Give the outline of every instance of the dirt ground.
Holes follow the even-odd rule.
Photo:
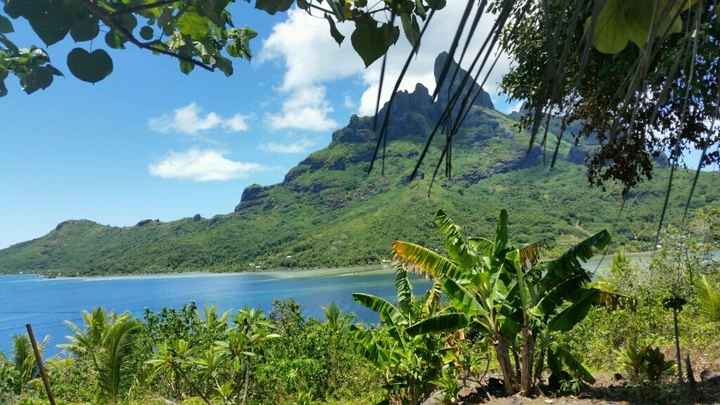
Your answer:
[[[512,405],[544,405],[548,404],[565,405],[633,404],[666,404],[670,405],[691,404],[720,404],[720,376],[716,375],[712,378],[696,382],[694,390],[687,385],[679,385],[675,383],[670,383],[659,385],[634,385],[628,384],[624,381],[616,381],[612,375],[599,375],[595,384],[580,395],[556,397],[539,395],[533,398],[527,398],[519,396],[504,397],[502,393],[502,387],[497,379],[491,378],[485,384],[481,385],[471,382],[461,391],[459,404]],[[434,405],[443,403],[436,397],[426,401],[424,405]]]

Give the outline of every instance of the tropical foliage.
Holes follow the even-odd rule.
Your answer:
[[[102,80],[113,72],[113,57],[104,49],[90,46],[91,42],[103,33],[105,47],[118,50],[131,45],[152,54],[168,56],[177,60],[181,71],[186,74],[197,68],[213,71],[221,71],[228,77],[234,73],[232,59],[251,59],[250,41],[258,34],[249,27],[235,27],[231,8],[235,0],[206,1],[154,0],[100,1],[70,0],[2,0],[4,7],[0,15],[0,97],[8,93],[4,82],[9,74],[15,75],[26,93],[30,94],[50,86],[56,76],[64,76],[51,62],[47,50],[39,46],[18,46],[9,37],[14,31],[12,20],[25,19],[37,37],[48,47],[61,41],[69,35],[75,42],[85,44],[68,52],[67,63],[70,72],[78,79],[92,83]],[[368,66],[384,54],[398,39],[401,25],[408,40],[415,45],[419,42],[420,30],[418,21],[428,18],[428,14],[445,7],[445,0],[413,1],[409,0],[384,2],[379,5],[361,1],[327,0],[257,0],[254,7],[270,14],[288,11],[293,5],[329,22],[329,34],[340,44],[346,39],[335,26],[340,22],[349,22],[355,26],[351,39],[354,48]],[[394,17],[389,21],[379,21],[383,11],[390,11]]]
[[[663,399],[662,385],[681,365],[667,359],[679,330],[686,356],[720,354],[716,340],[718,291],[715,253],[718,245],[715,211],[702,212],[681,230],[670,230],[648,268],[637,264],[628,253],[617,253],[607,274],[591,274],[583,266],[590,257],[607,247],[610,235],[602,230],[561,253],[551,254],[540,241],[516,247],[511,241],[508,213],[501,210],[493,238],[471,237],[443,211],[437,211],[434,222],[445,244],[442,250],[402,241],[395,242],[394,300],[364,293],[352,294],[355,301],[378,314],[378,324],[360,324],[333,304],[325,308],[325,320],[307,319],[294,301],[276,301],[269,315],[252,308],[220,313],[213,306],[201,311],[193,304],[158,312],[146,311],[142,320],[97,309],[83,315],[83,326],[69,324],[71,333],[61,355],[46,361],[55,396],[65,403],[82,404],[110,403],[254,404],[268,403],[419,404],[431,397],[453,403],[471,380],[488,386],[487,374],[503,377],[495,382],[507,393],[558,395],[582,390],[594,382],[592,371],[621,373],[632,388],[649,386],[652,390],[640,390],[637,398],[672,403],[682,397],[684,390]],[[0,358],[0,400],[12,404],[41,402],[44,396],[27,338],[17,337],[12,359]],[[688,302],[676,314],[666,308],[667,293],[674,291]],[[414,275],[430,278],[430,287],[420,294],[413,286]]]
[[[605,302],[606,292],[590,286],[590,275],[581,264],[607,245],[611,239],[606,231],[599,232],[552,260],[542,261],[542,241],[516,248],[509,244],[507,211],[502,210],[498,222],[494,239],[467,237],[458,225],[441,210],[436,214],[435,223],[444,237],[448,257],[411,242],[397,241],[393,246],[396,258],[421,274],[429,276],[441,286],[451,305],[465,319],[459,325],[475,331],[492,343],[503,377],[506,391],[510,393],[520,390],[527,394],[531,393],[546,367],[552,370],[554,380],[566,379],[570,377],[586,382],[593,382],[592,376],[571,353],[569,349],[554,338],[556,334],[570,330],[585,317],[592,305]],[[418,333],[457,327],[442,321],[441,317],[432,317],[413,325],[411,332]]]

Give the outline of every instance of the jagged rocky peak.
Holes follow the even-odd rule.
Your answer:
[[[479,84],[473,81],[473,77],[464,78],[469,74],[465,70],[460,68],[453,58],[448,67],[438,95],[438,102],[444,106],[450,97],[459,89],[460,85],[464,83],[466,90],[472,84],[472,98],[480,89],[481,93],[475,102],[475,105],[492,109],[494,108],[490,95],[480,88]],[[448,52],[441,52],[435,60],[434,73],[436,83],[439,83],[444,70],[449,58]],[[452,82],[452,90],[450,87]]]
[[[244,208],[245,208],[259,204],[263,198],[267,195],[267,187],[264,187],[258,184],[253,184],[245,188],[241,196],[241,202],[235,207],[234,212],[240,212]]]

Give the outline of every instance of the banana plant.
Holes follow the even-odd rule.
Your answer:
[[[707,319],[713,322],[720,323],[720,286],[715,285],[708,280],[706,276],[702,276],[696,283],[697,296],[701,312]]]
[[[563,365],[574,378],[587,382],[593,382],[592,376],[568,350],[553,339],[554,334],[568,331],[585,317],[591,306],[609,301],[607,297],[610,293],[590,286],[591,276],[581,265],[610,242],[609,232],[602,231],[577,244],[558,257],[550,260],[542,260],[544,243],[539,242],[519,247],[511,246],[508,235],[508,213],[503,209],[499,216],[494,239],[467,237],[461,228],[441,209],[435,216],[435,223],[444,239],[447,256],[417,244],[401,241],[393,242],[394,258],[412,270],[429,277],[439,284],[456,314],[461,314],[466,320],[457,322],[458,327],[469,327],[482,334],[492,345],[503,376],[505,389],[509,393],[520,391],[527,394],[531,392],[545,367],[546,360],[554,360],[551,365]],[[408,327],[408,333],[412,335],[447,331],[447,324],[437,315],[422,320]],[[551,367],[555,373],[558,367]]]
[[[354,293],[353,298],[357,302],[379,314],[381,325],[373,329],[356,327],[357,336],[364,355],[382,371],[389,400],[393,400],[404,404],[417,404],[426,398],[434,389],[444,365],[453,360],[454,351],[447,344],[447,336],[413,333],[409,333],[409,327],[424,320],[432,319],[436,330],[444,329],[454,331],[461,329],[466,321],[464,314],[445,310],[439,306],[439,286],[432,286],[425,295],[419,299],[414,296],[407,270],[401,266],[397,266],[395,274],[396,305],[381,297],[363,293]]]

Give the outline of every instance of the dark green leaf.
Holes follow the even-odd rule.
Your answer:
[[[293,0],[257,0],[255,8],[263,10],[272,15],[278,12],[283,12],[288,10],[293,4]]]
[[[113,70],[113,63],[111,58],[106,51],[99,49],[90,53],[81,48],[75,48],[68,54],[67,61],[69,69],[78,79],[92,83],[99,82],[109,75]]]
[[[232,63],[232,61],[226,58],[221,57],[217,56],[219,57],[216,57],[215,66],[223,72],[228,77],[232,75],[234,71]]]
[[[76,21],[70,29],[70,33],[73,39],[77,42],[88,41],[94,39],[99,33],[99,26],[97,18],[84,18]]]
[[[550,320],[548,326],[551,331],[568,331],[574,327],[578,323],[583,320],[594,303],[596,299],[597,290],[591,289],[586,289],[581,295],[580,299],[571,304]]]
[[[140,36],[145,40],[150,40],[152,39],[154,35],[154,31],[152,27],[150,26],[143,26],[140,31]]]
[[[409,13],[401,14],[401,19],[403,27],[404,32],[406,37],[412,46],[415,47],[419,45],[420,37],[420,29],[417,20],[417,18]]]
[[[413,335],[433,333],[450,332],[467,327],[467,319],[463,313],[447,313],[425,319],[410,326],[406,331],[409,335]]]
[[[596,381],[593,376],[571,352],[562,346],[557,346],[555,349],[556,356],[561,359],[566,366],[570,374],[574,377],[580,379],[587,383],[592,384]]]
[[[137,21],[136,17],[132,14],[123,14],[116,18],[117,23],[118,23],[124,28],[128,31],[131,32],[134,30],[137,25]]]
[[[11,22],[7,17],[0,15],[0,33],[9,33],[14,32],[14,30]]]
[[[35,68],[28,74],[23,76],[20,81],[23,89],[27,94],[31,94],[38,90],[48,88],[52,83],[55,69],[45,66]]]
[[[180,63],[180,69],[182,73],[187,74],[191,73],[194,69],[195,65],[191,62],[183,60],[181,60]]]
[[[45,44],[49,46],[62,40],[68,33],[73,23],[73,16],[69,13],[69,9],[59,2],[40,1],[37,8],[33,8],[32,12],[24,16],[28,19],[33,30],[41,39]]]
[[[5,97],[8,93],[8,91],[6,87],[4,82],[8,75],[8,71],[2,68],[0,68],[0,97]]]
[[[105,41],[107,45],[111,48],[116,49],[124,49],[124,44],[126,41],[125,37],[121,34],[113,30],[106,33],[105,37]]]
[[[439,10],[445,7],[447,3],[447,0],[428,0],[428,6],[433,9],[438,10]]]
[[[370,66],[375,61],[387,52],[390,46],[396,42],[399,36],[399,29],[388,23],[377,26],[376,21],[369,16],[366,15],[356,20],[356,28],[351,37],[352,44],[357,53],[361,56],[366,66]]]
[[[504,208],[500,213],[497,224],[496,235],[495,248],[495,252],[496,258],[504,254],[504,251],[508,241],[508,213]]]
[[[330,27],[330,31],[331,35],[338,44],[339,45],[341,45],[345,38],[345,37],[337,28],[336,24],[334,20],[330,15],[326,14],[325,13],[325,17],[328,21]]]
[[[199,6],[203,14],[207,16],[219,27],[223,27],[226,23],[224,13],[226,8],[230,2],[230,0],[210,0],[208,1],[200,2]]]

